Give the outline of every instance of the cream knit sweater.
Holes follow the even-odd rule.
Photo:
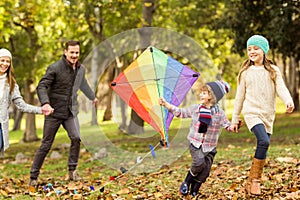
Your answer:
[[[268,71],[262,66],[252,66],[242,73],[235,98],[233,115],[232,116],[232,123],[237,124],[241,112],[243,113],[244,119],[249,130],[256,125],[260,123],[264,124],[267,132],[268,133],[272,134],[273,130],[273,124],[275,119],[276,99],[276,93],[286,105],[293,102],[292,98],[284,82],[279,69],[277,66],[271,65],[277,72],[276,85],[274,88],[274,84],[271,79]]]

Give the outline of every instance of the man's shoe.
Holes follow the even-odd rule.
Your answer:
[[[80,181],[81,179],[81,178],[78,173],[77,170],[71,170],[73,171],[69,171],[69,180],[74,181]]]
[[[33,193],[35,193],[37,190],[38,184],[38,180],[36,179],[30,179],[29,184],[29,191]]]

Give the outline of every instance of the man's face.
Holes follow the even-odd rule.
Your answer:
[[[64,55],[65,55],[67,60],[71,63],[71,64],[73,67],[78,60],[80,53],[80,46],[78,45],[74,45],[76,46],[69,46],[67,50],[64,50]]]

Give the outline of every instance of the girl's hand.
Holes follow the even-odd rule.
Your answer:
[[[292,113],[294,109],[294,104],[292,103],[288,103],[286,109],[287,114],[288,113]]]
[[[233,130],[233,132],[238,133],[238,130],[244,125],[243,120],[239,119],[238,122],[238,124],[231,124],[231,130]]]
[[[231,124],[231,130],[236,133],[238,133],[238,131],[239,127],[238,124]]]

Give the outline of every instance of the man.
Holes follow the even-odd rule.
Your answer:
[[[51,147],[58,130],[61,124],[67,132],[71,142],[68,161],[69,179],[75,181],[81,180],[76,169],[78,161],[80,149],[80,130],[77,116],[78,110],[77,92],[79,89],[96,105],[98,101],[94,93],[88,84],[85,75],[85,68],[78,60],[80,53],[80,42],[76,41],[68,41],[65,45],[64,54],[61,60],[58,61],[48,67],[46,73],[40,81],[37,87],[37,91],[39,99],[42,105],[48,109],[54,109],[51,115],[45,117],[44,124],[43,137],[41,145],[37,151],[34,158],[30,173],[30,179],[29,186],[37,187],[38,183],[37,179],[44,160],[48,153]]]

